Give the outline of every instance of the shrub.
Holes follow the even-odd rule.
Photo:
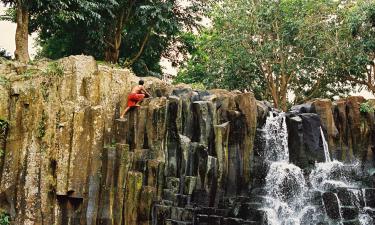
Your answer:
[[[64,75],[64,72],[62,66],[57,62],[51,62],[47,67],[47,68],[43,73],[44,76],[56,76],[60,77]]]
[[[9,80],[4,76],[0,74],[0,85],[8,85],[9,84]]]
[[[38,125],[37,136],[39,138],[43,138],[45,136],[46,132],[46,126],[47,116],[45,112],[43,111],[41,118]]]
[[[374,113],[375,109],[369,102],[363,102],[365,103],[361,103],[360,108],[360,112],[365,113]]]
[[[204,84],[200,82],[194,82],[196,83],[191,83],[191,85],[192,89],[197,90],[206,90],[206,88]]]
[[[10,225],[10,216],[4,212],[0,212],[0,225]]]
[[[4,131],[8,128],[9,122],[5,119],[0,118],[0,132]]]

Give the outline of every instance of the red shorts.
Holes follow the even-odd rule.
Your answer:
[[[143,94],[138,94],[132,93],[128,95],[128,107],[132,107],[136,105],[137,103],[138,102],[144,99],[145,95]]]

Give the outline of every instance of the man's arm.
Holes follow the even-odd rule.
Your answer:
[[[150,97],[152,97],[150,93],[148,92],[147,91],[142,85],[142,91]]]

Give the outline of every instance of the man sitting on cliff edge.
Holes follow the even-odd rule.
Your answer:
[[[137,104],[142,101],[146,96],[149,97],[151,97],[150,93],[147,92],[143,85],[144,85],[144,81],[142,80],[140,80],[138,85],[134,87],[133,87],[131,92],[128,96],[127,102],[127,106],[123,112],[120,117],[120,119],[123,119],[126,113],[133,107],[138,107],[141,105]]]

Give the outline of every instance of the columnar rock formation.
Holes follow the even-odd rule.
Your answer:
[[[127,225],[154,224],[204,224],[208,221],[217,221],[211,224],[259,224],[265,217],[257,208],[260,202],[249,195],[257,192],[266,171],[259,162],[263,150],[261,142],[255,138],[261,134],[260,130],[271,108],[264,102],[257,101],[251,93],[232,92],[224,90],[196,91],[185,85],[174,86],[168,85],[154,78],[145,78],[147,87],[154,97],[143,101],[140,107],[129,112],[126,120],[117,120],[129,90],[139,80],[130,71],[97,64],[91,56],[71,56],[55,62],[40,62],[34,65],[26,65],[4,62],[0,66],[0,73],[5,79],[0,80],[0,121],[3,125],[0,135],[0,208],[10,214],[14,224],[123,224]],[[320,136],[314,132],[317,126],[322,126],[327,133],[332,154],[339,159],[358,157],[369,167],[374,165],[371,157],[374,149],[374,115],[359,113],[359,103],[363,102],[362,98],[352,97],[333,104],[327,100],[316,100],[306,108],[300,107],[288,116],[291,156],[296,163],[302,164],[324,159]]]
[[[374,150],[375,142],[375,121],[373,112],[360,112],[360,105],[366,101],[362,96],[353,96],[333,102],[326,99],[317,99],[303,105],[295,106],[288,115],[288,127],[293,128],[289,129],[289,144],[292,157],[292,162],[302,167],[306,167],[308,164],[312,164],[316,161],[320,162],[324,161],[324,154],[320,150],[322,147],[322,141],[319,126],[323,129],[327,138],[331,156],[336,159],[345,162],[351,162],[359,159],[363,164],[362,165],[368,169],[375,166]],[[369,104],[375,106],[375,100],[369,100]]]
[[[88,207],[87,215],[97,213],[101,176],[103,147],[105,143],[105,138],[110,135],[113,125],[113,117],[116,105],[121,99],[122,94],[130,89],[131,82],[136,78],[127,71],[98,66],[92,57],[84,57],[79,56],[61,59],[58,64],[47,62],[29,66],[12,63],[2,63],[0,71],[7,79],[1,87],[1,118],[8,122],[6,141],[1,159],[0,192],[1,206],[10,213],[16,224],[53,224],[67,216],[76,214],[77,206],[84,204]],[[88,216],[88,221],[94,216]]]

